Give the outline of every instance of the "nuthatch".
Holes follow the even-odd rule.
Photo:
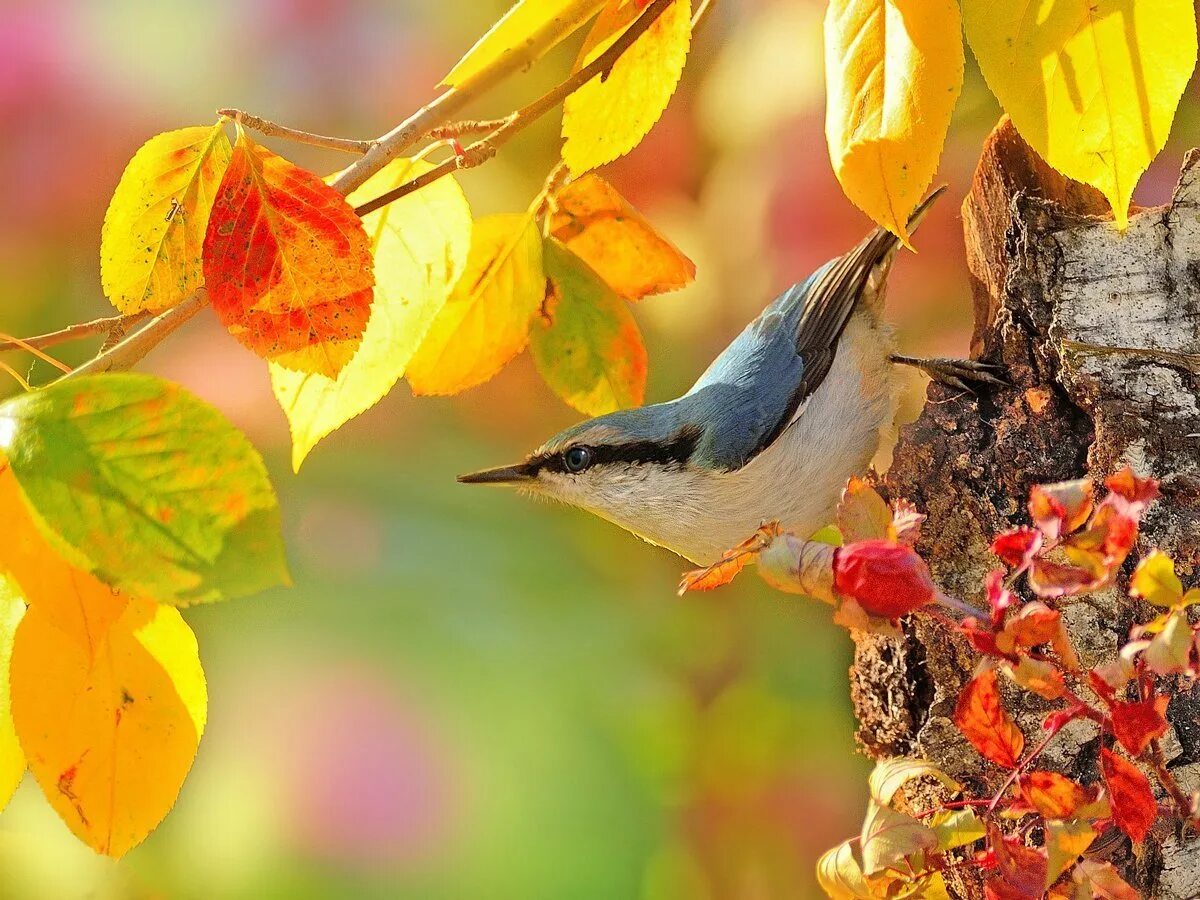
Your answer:
[[[890,327],[881,321],[885,282],[899,242],[891,233],[876,228],[853,249],[781,294],[722,352],[686,395],[668,402],[614,412],[574,425],[552,438],[521,463],[460,476],[460,482],[514,485],[534,494],[581,507],[699,565],[711,564],[766,522],[778,521],[785,530],[806,536],[830,523],[846,479],[865,470],[892,426],[898,399],[892,363],[917,366],[936,378],[961,387],[964,380],[999,383],[984,364],[959,360],[921,360],[895,355]],[[909,223],[913,228],[943,189],[936,190],[916,209]]]

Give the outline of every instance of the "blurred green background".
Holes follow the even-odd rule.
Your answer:
[[[856,831],[865,805],[866,761],[855,754],[846,676],[853,646],[822,605],[772,593],[750,576],[714,594],[676,598],[673,587],[686,564],[581,513],[455,484],[456,473],[515,459],[576,417],[549,392],[523,357],[487,385],[459,398],[415,401],[401,384],[385,402],[320,445],[298,477],[290,473],[287,426],[270,393],[265,366],[203,316],[156,351],[143,367],[179,381],[222,408],[262,449],[279,490],[296,587],[188,612],[210,680],[210,718],[196,765],[168,821],[119,865],[92,854],[54,816],[29,777],[0,821],[0,896],[24,898],[195,897],[618,898],[724,900],[814,896],[813,862],[822,850]],[[0,10],[0,331],[29,335],[111,312],[98,287],[98,240],[105,207],[127,158],[154,132],[208,121],[227,105],[310,130],[365,138],[384,132],[429,98],[438,80],[508,4],[505,0],[7,1]],[[680,293],[641,301],[636,310],[651,354],[650,400],[675,396],[770,297],[855,241],[869,224],[840,194],[824,148],[819,1],[721,0],[696,42],[680,93],[647,141],[604,173],[699,264],[697,283]],[[902,345],[911,353],[965,353],[971,311],[957,209],[997,107],[971,66],[940,174],[951,190],[895,273],[889,302]],[[463,181],[477,214],[525,208],[557,156],[557,116],[549,117]],[[505,113],[563,76],[579,38],[471,110],[479,117]],[[1143,182],[1138,199],[1152,204],[1167,199],[1183,149],[1195,142],[1196,107],[1190,95],[1169,147]],[[345,165],[335,154],[267,142],[320,173]],[[52,372],[13,353],[5,358],[43,382]],[[81,344],[55,350],[73,364],[95,350]],[[913,381],[906,415],[913,417],[923,386]]]

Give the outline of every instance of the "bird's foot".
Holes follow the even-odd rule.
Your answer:
[[[999,376],[1005,369],[1001,366],[974,360],[950,358],[917,358],[895,354],[890,357],[892,362],[913,367],[925,372],[931,379],[948,387],[974,393],[979,386],[984,385],[999,387],[1010,387],[1009,383]]]

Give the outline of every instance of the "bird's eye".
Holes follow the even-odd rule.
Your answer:
[[[563,462],[567,471],[573,474],[581,472],[591,465],[593,457],[591,449],[581,445],[572,447],[565,451],[563,455]]]

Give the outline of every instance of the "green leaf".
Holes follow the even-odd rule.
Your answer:
[[[178,606],[246,595],[288,581],[277,501],[260,457],[246,438],[216,410],[176,385],[144,374],[111,374],[63,380],[0,404],[0,447],[48,538],[74,563],[132,595]]]
[[[647,368],[646,352],[640,333],[627,304],[580,258],[555,238],[545,241],[543,256],[546,273],[554,287],[553,297],[531,328],[531,351],[536,365],[545,380],[567,403],[584,414],[595,416],[643,403]]]

